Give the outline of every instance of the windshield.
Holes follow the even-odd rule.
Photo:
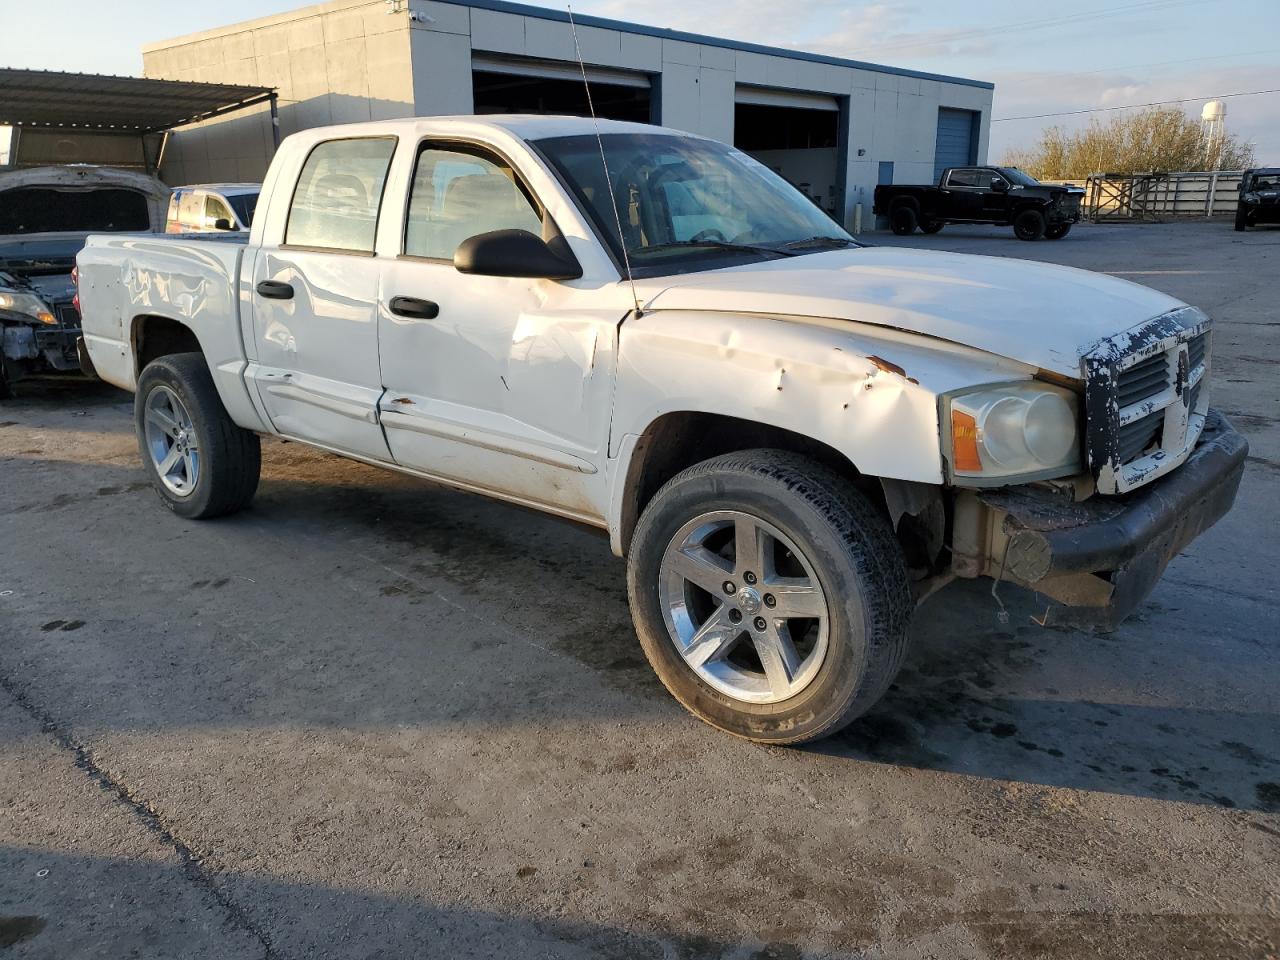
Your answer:
[[[247,227],[251,226],[259,195],[255,193],[246,193],[226,196],[225,198],[232,208],[240,223]]]
[[[1260,171],[1252,175],[1247,187],[1248,191],[1272,191],[1280,189],[1280,171],[1270,171]]]
[[[1016,168],[999,168],[1000,172],[1010,183],[1022,186],[1036,186],[1040,185],[1039,181],[1022,171]]]
[[[855,243],[846,232],[785,180],[748,155],[718,142],[663,134],[610,134],[601,136],[611,182],[606,186],[599,142],[595,136],[574,136],[540,140],[536,144],[579,200],[619,262],[623,259],[618,220],[632,267],[649,275],[696,264],[695,270],[725,265],[724,258],[769,259]],[[616,215],[609,199],[617,203]]]
[[[106,232],[151,230],[147,199],[143,194],[128,189],[108,188],[86,191],[71,191],[35,186],[4,191],[0,196],[0,235],[33,234],[55,232]]]

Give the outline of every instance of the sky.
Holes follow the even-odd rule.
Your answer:
[[[1045,125],[1077,127],[1114,114],[1098,113],[1025,120],[1001,119],[1195,97],[1183,107],[1197,116],[1205,100],[1223,95],[1280,88],[1280,4],[1273,0],[1087,0],[1070,5],[1042,0],[903,0],[573,0],[577,12],[993,82],[995,89],[990,159],[998,162],[1006,149],[1033,145]],[[142,44],[304,6],[300,0],[223,0],[213,3],[149,0],[0,0],[1,66],[140,75]],[[1227,98],[1227,130],[1256,145],[1258,163],[1280,165],[1280,91],[1263,95]]]

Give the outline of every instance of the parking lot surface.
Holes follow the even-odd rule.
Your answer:
[[[187,523],[166,512],[145,483],[132,433],[130,396],[99,385],[29,384],[0,411],[0,944],[12,957],[351,958],[466,957],[577,958],[1270,957],[1280,950],[1280,347],[1280,229],[1238,234],[1216,223],[1080,226],[1061,242],[1018,243],[1007,229],[950,227],[934,237],[871,235],[878,242],[1039,259],[1110,272],[1199,304],[1214,317],[1213,400],[1251,440],[1252,452],[1236,510],[1175,560],[1150,600],[1116,633],[1100,637],[1056,623],[1030,594],[984,582],[951,585],[919,609],[907,666],[884,703],[839,736],[806,749],[769,749],[733,739],[693,720],[651,676],[629,622],[622,565],[596,534],[537,515],[286,444],[265,441],[263,485],[251,511],[216,523]]]

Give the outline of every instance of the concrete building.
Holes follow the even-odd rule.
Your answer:
[[[577,34],[597,113],[603,117],[654,122],[736,144],[783,174],[838,219],[848,223],[858,202],[867,209],[877,182],[929,182],[941,166],[985,161],[993,84],[578,15]],[[143,52],[146,77],[264,85],[278,90],[280,134],[325,124],[409,116],[509,112],[586,113],[587,103],[567,12],[497,0],[335,0],[325,4],[147,45]],[[270,115],[263,110],[181,129],[172,136],[160,175],[170,184],[262,178],[274,148]]]

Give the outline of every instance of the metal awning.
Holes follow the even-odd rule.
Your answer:
[[[8,68],[0,68],[0,125],[79,128],[125,132],[152,133],[203,120],[271,100],[275,94],[274,88]]]

